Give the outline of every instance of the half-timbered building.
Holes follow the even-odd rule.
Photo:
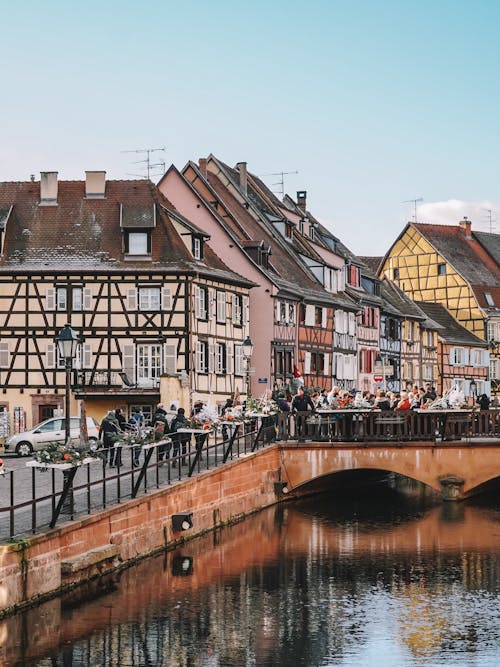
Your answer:
[[[417,302],[418,307],[424,311],[427,316],[442,327],[438,330],[438,361],[437,390],[439,394],[444,394],[454,387],[463,391],[466,397],[474,398],[484,393],[490,394],[489,375],[489,353],[487,343],[458,323],[449,311],[442,304],[426,302]],[[475,384],[475,389],[470,388],[473,380]]]
[[[382,263],[381,274],[392,280],[414,300],[441,303],[457,321],[475,335],[488,343],[492,355],[491,374],[492,384],[497,388],[499,383],[500,297],[500,234],[472,231],[470,220],[465,219],[455,226],[418,223],[409,223],[390,248]]]
[[[236,381],[234,360],[248,332],[248,293],[252,283],[229,269],[207,245],[207,235],[176,212],[172,205],[149,181],[106,181],[105,172],[87,172],[85,181],[58,181],[57,172],[44,172],[39,182],[0,183],[1,239],[0,280],[0,359],[3,402],[10,412],[23,411],[26,427],[35,424],[62,408],[65,385],[64,361],[59,358],[54,338],[68,322],[82,341],[74,366],[74,394],[86,400],[88,413],[100,419],[107,409],[122,407],[128,413],[141,408],[147,417],[159,401],[167,402],[170,397],[160,395],[160,378],[165,374],[181,376],[201,398],[224,399],[234,390]],[[70,407],[76,415],[74,395]]]
[[[269,372],[261,371],[265,378],[271,378],[271,389],[290,388],[293,377],[293,368],[297,367],[308,386],[322,387],[331,385],[332,377],[333,323],[336,311],[347,304],[354,312],[357,308],[348,298],[325,289],[323,268],[326,263],[300,236],[296,223],[285,215],[264,185],[254,176],[246,171],[246,163],[240,163],[233,170],[212,155],[196,164],[190,162],[183,171],[183,175],[212,208],[237,238],[239,244],[271,282],[274,288],[264,287],[273,303],[273,312],[267,323],[263,319],[269,311],[262,308],[251,314],[251,331],[255,333],[254,354],[267,354]],[[263,335],[271,321],[273,325],[272,339]],[[224,258],[227,245],[226,241],[216,249]]]

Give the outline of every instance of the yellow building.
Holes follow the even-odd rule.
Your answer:
[[[493,393],[499,393],[500,363],[499,359],[500,345],[500,235],[482,232],[472,232],[470,220],[465,219],[455,226],[451,226],[417,223],[409,223],[388,251],[381,265],[380,275],[392,280],[409,296],[416,301],[441,303],[459,323],[479,338],[488,343],[491,356],[490,377]]]

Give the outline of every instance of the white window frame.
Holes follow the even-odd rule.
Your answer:
[[[203,374],[208,374],[208,343],[205,341],[196,341],[196,372]]]
[[[232,312],[232,321],[234,325],[241,326],[242,322],[243,300],[242,295],[238,294],[233,294],[232,299],[232,303],[233,307]]]
[[[155,311],[159,311],[161,307],[161,291],[160,287],[139,287],[138,310],[148,312]]]
[[[139,232],[128,232],[128,255],[140,256],[149,255],[148,248],[148,232]]]
[[[195,314],[198,319],[207,321],[208,317],[208,300],[209,298],[208,287],[196,286],[195,291]]]
[[[226,293],[220,290],[216,290],[216,319],[217,323],[224,324],[226,323]]]
[[[163,369],[163,352],[161,343],[137,343],[136,348],[136,371],[137,385],[140,387],[151,387],[158,386]],[[148,363],[143,363],[145,361]]]
[[[202,257],[202,242],[200,238],[198,237],[193,237],[193,257],[197,260],[201,261]]]
[[[68,287],[56,287],[56,311],[66,311],[68,304]]]
[[[218,375],[222,375],[226,374],[227,370],[227,348],[225,343],[215,342],[215,373]]]
[[[242,377],[245,373],[246,367],[246,362],[245,357],[243,353],[243,345],[234,345],[234,374]]]

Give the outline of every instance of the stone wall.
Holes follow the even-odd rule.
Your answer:
[[[0,616],[52,596],[77,584],[162,550],[172,548],[190,538],[222,525],[236,521],[246,515],[276,502],[274,484],[279,478],[279,448],[275,446],[245,456],[225,466],[199,474],[195,477],[76,521],[66,523],[46,533],[0,547]],[[193,512],[193,528],[182,532],[173,532],[171,518],[174,513]]]

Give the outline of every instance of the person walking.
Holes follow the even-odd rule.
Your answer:
[[[177,431],[181,428],[185,428],[188,426],[188,422],[185,416],[185,412],[184,408],[179,408],[176,415],[170,425],[170,431],[173,444],[173,450],[172,455],[174,459],[172,466],[176,468],[177,464],[176,458],[181,450],[182,456],[182,465],[187,465],[186,457],[187,449],[187,443],[191,440],[191,435],[188,433],[183,433],[179,434]]]
[[[157,442],[163,440],[169,429],[168,427],[167,414],[163,404],[159,403],[154,414],[151,422],[154,429],[154,440]],[[168,445],[160,445],[158,452],[158,460],[161,462],[169,456],[169,449]]]
[[[120,431],[119,424],[114,411],[111,410],[102,421],[99,434],[99,439],[102,440],[103,447],[105,451],[105,462],[108,463],[108,457],[110,467],[115,467],[116,464],[121,464],[119,453],[115,451],[114,444]]]

